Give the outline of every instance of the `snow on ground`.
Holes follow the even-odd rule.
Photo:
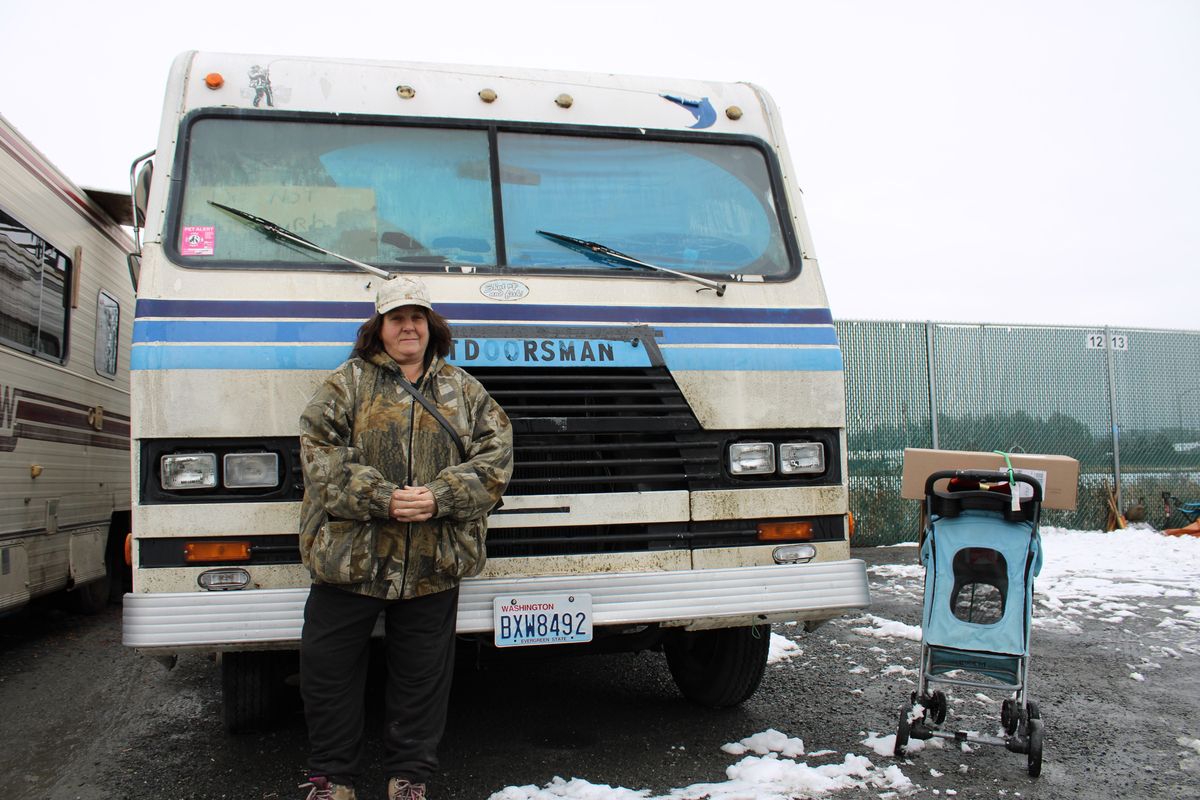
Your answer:
[[[1179,598],[1181,602],[1172,606],[1175,613],[1163,616],[1156,624],[1163,629],[1184,627],[1194,643],[1200,635],[1200,606],[1194,605],[1200,583],[1200,537],[1170,537],[1148,528],[1133,528],[1109,533],[1045,527],[1041,529],[1045,563],[1035,582],[1034,627],[1077,632],[1085,620],[1119,626],[1125,619],[1151,613],[1146,610],[1145,598]],[[920,593],[925,569],[919,564],[876,565],[868,568],[877,588],[892,593]],[[853,632],[873,637],[920,639],[920,628],[870,615],[851,621],[870,627],[855,627]],[[1187,653],[1197,652],[1194,646],[1182,647]],[[1162,615],[1161,608],[1151,612]]]
[[[746,756],[726,769],[726,781],[715,783],[699,783],[652,798],[650,790],[633,790],[596,784],[577,778],[566,780],[557,776],[544,786],[510,786],[492,795],[488,800],[558,800],[563,797],[575,800],[746,800],[751,797],[766,800],[785,800],[789,798],[812,798],[844,789],[859,787],[904,792],[914,787],[912,781],[894,764],[877,767],[868,757],[847,753],[840,762],[811,766],[806,762],[782,757],[776,751],[763,756]]]
[[[794,641],[776,633],[771,633],[770,646],[768,657],[768,664],[773,664],[791,658],[798,656],[803,655],[803,650]]]
[[[1184,599],[1196,597],[1195,587],[1200,586],[1200,537],[1169,537],[1148,529],[1129,529],[1110,533],[1074,531],[1043,526],[1041,530],[1045,557],[1044,566],[1035,583],[1037,604],[1047,609],[1075,615],[1114,617],[1111,611],[1137,613],[1136,599],[1150,597],[1177,597]],[[1035,620],[1046,620],[1040,624],[1051,625],[1054,616],[1035,613]]]
[[[1171,537],[1143,528],[1104,533],[1042,527],[1045,564],[1035,583],[1034,626],[1072,630],[1085,623],[1119,626],[1127,618],[1152,614],[1161,616],[1158,626],[1171,635],[1174,646],[1152,645],[1147,649],[1159,659],[1180,658],[1179,650],[1200,653],[1200,600],[1200,537]],[[741,759],[726,768],[724,782],[695,784],[656,796],[648,789],[632,789],[591,782],[604,776],[562,778],[556,775],[543,785],[508,786],[488,800],[794,800],[825,797],[849,788],[867,788],[884,797],[911,794],[919,787],[890,759],[896,736],[869,732],[860,743],[882,763],[848,751],[839,761],[837,750],[821,750],[805,755],[804,741],[770,729],[722,745],[721,751]],[[817,658],[847,658],[847,687],[884,676],[899,683],[915,676],[913,668],[887,663],[888,651],[872,647],[881,666],[874,673],[837,651],[846,646],[832,639]],[[921,627],[867,614],[841,622],[857,635],[898,642],[921,641]],[[872,566],[873,590],[919,592],[925,571],[917,564]],[[805,654],[789,637],[772,632],[769,665]],[[1144,655],[1140,664],[1130,664],[1130,678],[1139,682],[1163,666]],[[1147,606],[1144,598],[1180,598],[1167,609]],[[1185,736],[1177,740],[1186,752],[1200,752],[1200,740]],[[908,748],[911,753],[925,746],[942,747],[940,739],[926,742],[910,740]],[[993,698],[980,694],[969,701],[994,704]],[[798,628],[783,627],[789,634]]]
[[[868,614],[850,621],[852,623],[867,623],[868,626],[852,628],[853,632],[866,636],[870,636],[878,638],[902,638],[920,642],[922,634],[920,627],[906,624],[897,621],[889,620],[873,615]]]
[[[869,573],[879,578],[922,578],[924,574],[924,567],[919,564],[905,564],[903,565],[875,565],[868,568]]]

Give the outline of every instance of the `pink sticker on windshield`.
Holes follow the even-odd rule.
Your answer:
[[[183,256],[207,256],[215,254],[215,226],[183,226],[179,253]]]

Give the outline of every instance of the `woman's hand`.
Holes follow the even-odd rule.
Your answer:
[[[422,522],[431,518],[436,514],[437,506],[436,501],[431,491],[425,486],[407,486],[394,490],[389,507],[389,514],[393,519],[404,522]]]

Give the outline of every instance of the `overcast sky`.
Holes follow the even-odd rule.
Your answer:
[[[127,190],[129,162],[155,146],[165,80],[173,55],[188,49],[536,67],[754,82],[768,89],[780,106],[834,317],[1200,329],[1200,0],[950,0],[792,0],[653,0],[462,2],[209,0],[193,4],[125,0],[119,3],[0,0],[0,112],[79,185]]]

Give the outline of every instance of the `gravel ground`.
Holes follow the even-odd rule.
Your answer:
[[[715,713],[681,701],[659,653],[508,662],[478,668],[466,662],[458,672],[442,757],[443,773],[430,787],[432,800],[483,800],[506,787],[544,786],[557,777],[594,783],[592,797],[607,800],[603,785],[666,794],[679,787],[726,781],[726,769],[740,760],[720,747],[771,728],[804,741],[809,765],[840,763],[850,753],[870,758],[876,782],[818,796],[833,798],[920,797],[990,798],[1085,798],[1106,795],[1153,800],[1200,797],[1200,688],[1200,622],[1160,626],[1179,599],[1140,597],[1136,616],[1075,617],[1071,626],[1045,625],[1035,628],[1030,695],[1040,703],[1046,727],[1044,769],[1037,781],[1026,776],[1024,757],[997,747],[929,747],[900,762],[871,748],[872,737],[892,736],[900,706],[914,686],[918,641],[872,635],[889,621],[915,625],[920,621],[919,573],[912,548],[857,549],[871,567],[873,604],[867,615],[847,616],[807,634],[793,625],[774,629],[802,651],[769,666],[760,691],[742,707]],[[0,771],[8,798],[122,800],[299,798],[306,747],[304,723],[298,710],[269,733],[231,737],[220,730],[219,672],[210,658],[188,655],[171,671],[120,646],[120,608],[82,618],[45,601],[0,622],[0,707],[3,717]],[[966,690],[952,696],[950,719],[971,730],[996,730],[1000,696]],[[373,707],[361,799],[382,798],[380,720]],[[912,784],[896,790],[882,776],[894,765]]]

